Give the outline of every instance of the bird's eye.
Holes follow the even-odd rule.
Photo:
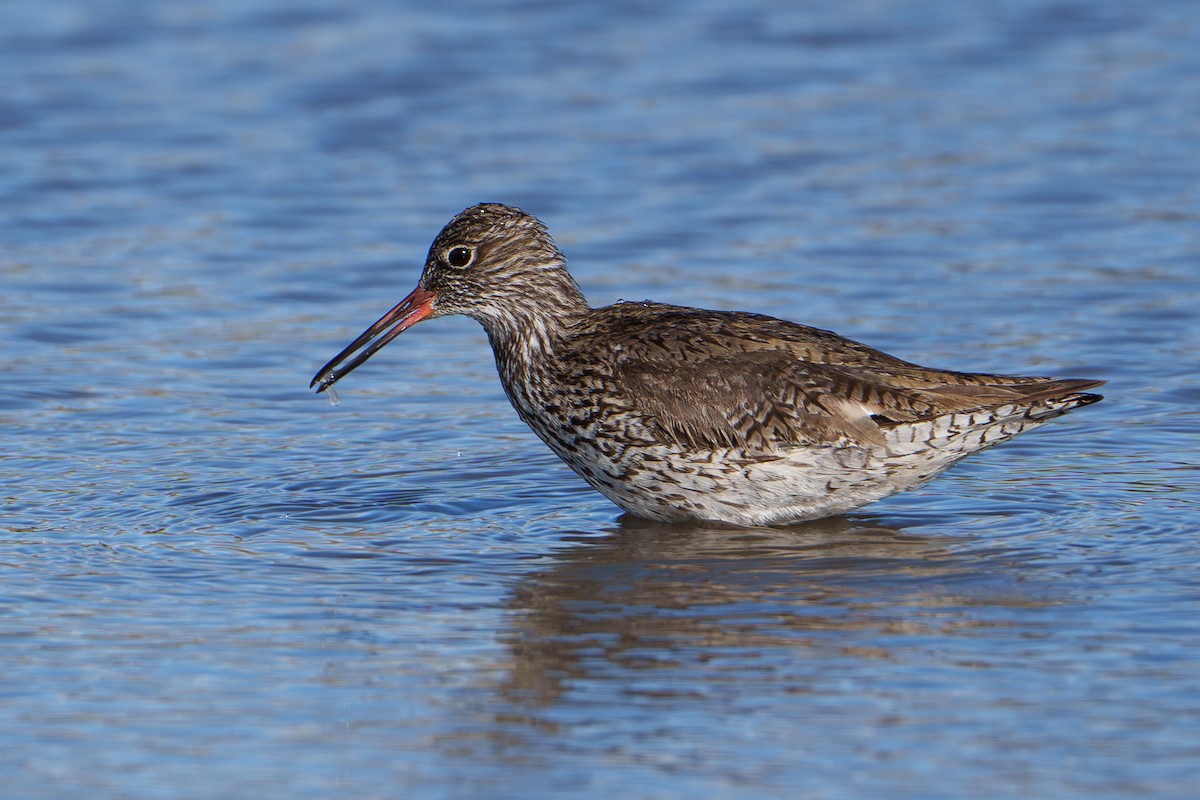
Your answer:
[[[474,257],[474,251],[470,248],[461,246],[457,246],[448,250],[445,257],[447,262],[451,267],[462,268],[470,264]]]

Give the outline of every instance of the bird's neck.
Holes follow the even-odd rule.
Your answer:
[[[535,375],[545,372],[554,361],[565,342],[591,309],[575,282],[564,272],[565,281],[548,291],[544,285],[539,292],[516,297],[499,312],[479,318],[488,335],[502,380],[508,385],[529,382]]]

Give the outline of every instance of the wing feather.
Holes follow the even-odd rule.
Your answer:
[[[887,428],[951,413],[1013,403],[1032,403],[1081,391],[1103,382],[973,374],[926,369],[828,332],[766,317],[633,303],[609,307],[603,323],[575,339],[580,367],[595,365],[596,352],[605,352],[611,384],[604,387],[658,439],[704,450],[735,448],[766,455],[795,446],[844,442],[883,443]],[[611,312],[629,305],[626,315]]]

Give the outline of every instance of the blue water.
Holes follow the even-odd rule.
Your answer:
[[[1192,2],[891,1],[832,3],[415,4],[361,1],[197,0],[187,3],[6,0],[0,11],[0,336],[7,377],[0,403],[0,767],[8,798],[877,797],[1184,797],[1194,794],[1200,754],[1200,394],[1195,377],[1200,340],[1200,15]],[[483,199],[517,204],[547,221],[594,305],[626,298],[758,311],[830,328],[912,360],[948,368],[1108,379],[1106,401],[966,462],[924,489],[798,529],[738,531],[654,525],[627,518],[574,477],[520,424],[502,396],[483,333],[469,320],[438,320],[411,331],[342,384],[337,408],[306,389],[314,371],[412,287],[431,237],[454,212]]]

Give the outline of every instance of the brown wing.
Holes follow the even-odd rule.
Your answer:
[[[741,448],[766,454],[791,445],[833,442],[845,437],[882,440],[878,424],[843,398],[854,387],[846,377],[804,362],[786,362],[779,353],[758,351],[731,357],[694,358],[682,363],[663,364],[659,359],[622,358],[615,375],[619,390],[630,395],[631,405],[639,410],[661,438],[689,447],[702,449]]]
[[[1102,383],[959,373],[925,369],[826,331],[753,315],[704,312],[654,304],[624,304],[632,307],[625,316],[607,315],[605,329],[593,331],[607,346],[615,390],[660,438],[698,449],[741,448],[765,454],[792,446],[853,441],[882,444],[888,427],[947,414],[1064,396]],[[585,336],[587,351],[596,354],[596,338]]]

